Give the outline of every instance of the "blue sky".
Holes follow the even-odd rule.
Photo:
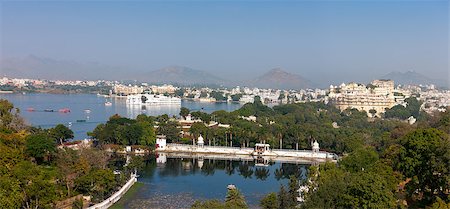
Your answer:
[[[207,71],[228,79],[243,79],[253,77],[276,67],[280,67],[290,72],[297,73],[316,82],[336,83],[353,80],[366,81],[393,71],[414,70],[434,78],[448,77],[448,55],[449,8],[448,1],[360,1],[182,1],[32,1],[1,1],[1,57],[23,57],[31,54],[41,57],[79,62],[96,62],[113,66],[123,66],[131,72],[151,71],[170,65],[181,65]]]

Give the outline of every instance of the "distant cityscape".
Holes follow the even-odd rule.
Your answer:
[[[366,85],[354,82],[332,85],[327,89],[312,88],[287,90],[264,88],[254,88],[237,86],[233,88],[219,87],[215,88],[211,87],[187,87],[175,86],[170,84],[158,85],[153,85],[144,82],[132,84],[118,81],[96,80],[53,80],[37,79],[15,78],[4,77],[0,79],[0,93],[29,93],[33,92],[56,93],[94,93],[109,97],[125,97],[140,94],[152,94],[161,95],[202,102],[224,102],[253,103],[257,96],[263,104],[271,106],[278,104],[282,104],[312,102],[322,102],[326,104],[330,102],[336,105],[340,110],[344,110],[348,108],[354,108],[362,111],[366,111],[369,117],[381,117],[381,114],[385,112],[386,108],[391,108],[397,105],[407,106],[405,99],[412,97],[416,98],[422,102],[421,109],[429,113],[436,111],[444,112],[450,105],[450,90],[438,88],[434,84],[420,85],[395,85],[395,81],[385,79],[375,80]]]

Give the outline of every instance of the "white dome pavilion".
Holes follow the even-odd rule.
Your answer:
[[[201,146],[205,145],[204,144],[204,140],[202,136],[200,135],[197,140],[197,144]]]

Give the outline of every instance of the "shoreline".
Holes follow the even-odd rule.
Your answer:
[[[106,199],[101,202],[87,208],[90,209],[105,209],[109,208],[121,199],[137,181],[137,175],[135,174],[131,174],[131,178],[116,192]]]
[[[120,209],[125,208],[125,206],[126,202],[130,200],[138,191],[138,190],[144,186],[144,183],[140,182],[135,182],[130,188],[122,197],[122,198],[113,204],[110,208],[111,209]]]

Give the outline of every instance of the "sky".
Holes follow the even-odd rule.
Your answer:
[[[172,65],[178,65],[206,71],[227,79],[246,79],[258,76],[273,68],[280,67],[289,72],[298,74],[317,83],[338,83],[346,81],[369,81],[393,71],[406,71],[413,70],[433,78],[449,78],[449,4],[447,0],[437,1],[364,1],[173,1],[10,1],[0,0],[0,38],[1,58],[33,56],[84,63],[98,63],[109,66],[120,66],[130,74],[155,70]]]

